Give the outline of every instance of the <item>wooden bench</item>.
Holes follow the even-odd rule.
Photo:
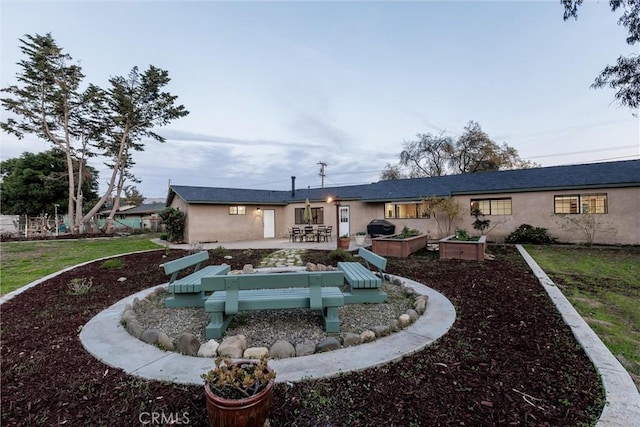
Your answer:
[[[202,278],[202,290],[213,291],[204,304],[205,311],[211,314],[211,320],[206,329],[206,338],[221,338],[235,314],[241,311],[256,310],[306,308],[316,311],[321,311],[323,315],[325,332],[340,333],[340,324],[338,308],[345,304],[344,296],[339,288],[344,282],[344,274],[339,271],[326,271],[324,272],[304,272],[236,275],[208,277]]]
[[[365,260],[366,266],[358,262],[338,262],[337,268],[344,273],[346,280],[350,286],[350,292],[344,294],[345,298],[345,303],[349,304],[358,303],[381,303],[387,301],[388,295],[379,289],[383,283],[384,271],[388,260],[364,248],[359,248],[358,255]],[[374,266],[378,270],[378,275],[375,274],[367,267]]]
[[[171,274],[168,286],[168,290],[171,295],[165,299],[165,307],[173,308],[196,307],[203,307],[206,299],[205,293],[201,287],[201,279],[208,276],[223,275],[227,274],[230,270],[230,265],[214,265],[201,268],[201,264],[210,258],[207,251],[203,251],[195,254],[186,256],[176,260],[164,263],[163,267],[166,274]],[[194,267],[193,273],[176,280],[178,274],[182,271],[190,268]]]

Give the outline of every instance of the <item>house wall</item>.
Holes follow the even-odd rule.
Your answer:
[[[470,213],[470,205],[471,199],[485,199],[511,197],[512,201],[512,215],[508,216],[496,215],[488,215],[484,218],[491,220],[488,234],[491,241],[502,241],[514,230],[522,224],[527,224],[537,227],[547,228],[549,234],[559,239],[560,242],[575,243],[585,242],[583,235],[578,231],[567,231],[562,229],[560,216],[554,213],[554,196],[559,195],[606,193],[608,201],[608,214],[594,214],[595,218],[605,224],[607,228],[613,227],[618,231],[614,233],[596,233],[594,243],[607,244],[640,244],[640,188],[619,188],[617,189],[600,189],[534,192],[509,194],[488,194],[469,196],[457,196],[453,199],[458,201],[464,209],[462,220],[457,222],[455,226],[465,228],[471,232],[475,231],[472,224],[475,219]],[[575,218],[579,215],[569,215]]]

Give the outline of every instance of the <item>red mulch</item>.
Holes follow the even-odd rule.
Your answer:
[[[270,415],[271,426],[429,426],[442,425],[491,426],[495,425],[574,426],[592,423],[602,410],[604,393],[595,370],[543,290],[512,248],[492,247],[498,259],[482,263],[438,260],[426,252],[406,259],[389,258],[389,272],[422,282],[446,295],[455,305],[458,317],[452,329],[433,346],[389,365],[328,379],[276,385]],[[1,422],[3,426],[71,425],[112,426],[141,425],[150,421],[152,413],[163,414],[164,425],[173,419],[184,425],[207,426],[203,387],[185,386],[138,379],[100,363],[84,350],[78,338],[79,329],[98,312],[129,295],[167,280],[158,264],[185,254],[174,250],[165,258],[163,250],[121,257],[125,267],[116,270],[100,269],[100,261],[74,269],[27,291],[1,306]],[[248,263],[256,265],[269,250],[230,251],[234,270]],[[93,277],[92,292],[83,296],[68,295],[68,282],[77,277]],[[308,260],[327,263],[327,252],[310,251]],[[210,251],[211,263],[230,262]],[[121,276],[128,277],[124,283],[116,280]]]

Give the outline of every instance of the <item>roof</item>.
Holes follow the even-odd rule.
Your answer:
[[[162,210],[166,207],[164,203],[153,203],[149,204],[144,204],[133,207],[126,210],[117,212],[118,215],[138,215],[153,214],[158,212]]]
[[[629,187],[640,187],[640,160],[623,161],[548,167],[432,177],[381,181],[370,184],[310,189],[296,189],[294,194],[290,191],[257,190],[209,187],[171,186],[167,202],[168,206],[176,194],[187,203],[220,204],[262,204],[281,205],[304,202],[307,198],[311,201],[325,200],[329,197],[345,200],[358,200],[366,202],[375,202],[409,200],[417,200],[432,196],[444,197],[453,195],[507,193]]]

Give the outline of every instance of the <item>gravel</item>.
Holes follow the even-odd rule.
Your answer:
[[[250,347],[269,347],[279,340],[285,340],[295,345],[307,340],[318,342],[331,335],[324,332],[322,316],[320,312],[303,309],[294,309],[290,310],[267,310],[243,312],[236,315],[227,330],[226,336],[246,335]],[[144,329],[156,329],[165,333],[175,342],[184,333],[192,333],[202,342],[206,342],[205,329],[210,317],[200,308],[164,308],[164,301],[167,294],[156,295],[150,298],[151,304],[139,304],[134,308],[137,318]],[[349,304],[339,309],[341,324],[341,332],[360,333],[375,326],[387,325],[413,307],[413,297],[408,297],[398,284],[385,283],[381,289],[389,295],[388,302],[379,304]]]

